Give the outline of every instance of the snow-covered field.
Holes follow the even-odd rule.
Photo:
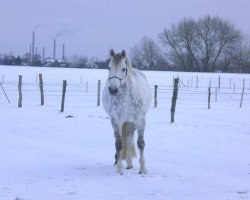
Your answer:
[[[216,74],[178,73],[183,83],[180,88],[177,102],[175,124],[170,124],[170,112],[173,76],[177,77],[177,72],[145,72],[152,88],[155,84],[159,85],[158,94],[158,107],[153,109],[153,101],[147,117],[145,157],[148,175],[138,175],[139,166],[138,158],[134,159],[134,168],[130,170],[124,170],[124,176],[116,175],[116,167],[113,167],[115,151],[113,133],[109,119],[101,106],[97,108],[97,79],[102,80],[102,86],[107,76],[107,70],[65,69],[0,66],[0,80],[11,102],[9,105],[0,87],[0,200],[80,200],[99,199],[103,200],[118,199],[128,199],[145,200],[150,199],[173,200],[225,200],[250,199],[250,93],[250,74]],[[17,108],[18,95],[17,87],[18,74],[23,75],[23,108]],[[38,72],[43,74],[45,95],[45,105],[41,107],[37,77]],[[65,112],[60,114],[62,80],[68,80],[66,96]],[[212,88],[211,109],[207,110],[207,92],[210,79]],[[242,107],[239,109],[243,78],[245,78],[245,92]],[[221,88],[218,94],[216,103],[214,91],[218,83],[218,76],[221,76]],[[196,76],[198,76],[199,84],[196,91]],[[65,118],[70,114],[74,118]],[[235,82],[235,92],[232,86]]]

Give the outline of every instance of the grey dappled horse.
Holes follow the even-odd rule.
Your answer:
[[[115,156],[117,168],[117,172],[122,175],[123,174],[122,167],[122,159],[126,159],[127,165],[127,169],[131,169],[133,167],[131,158],[135,156],[134,141],[134,133],[137,129],[138,135],[137,143],[140,153],[140,157],[139,161],[140,165],[139,173],[146,173],[144,154],[144,148],[145,144],[144,137],[144,132],[146,123],[145,116],[149,108],[151,100],[151,94],[149,85],[145,76],[141,71],[133,68],[129,63],[124,50],[116,55],[112,48],[110,52],[111,60],[108,67],[109,71],[109,75],[103,93],[103,106],[108,115],[111,117],[111,121],[114,132],[116,152]]]

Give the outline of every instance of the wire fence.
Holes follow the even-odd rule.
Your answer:
[[[228,86],[228,87],[216,84],[212,85],[210,78],[209,83],[211,91],[211,102],[227,104],[239,107],[240,102],[243,101],[242,107],[250,105],[250,87],[246,86],[246,82],[242,83],[242,79],[234,78],[234,82],[237,83],[237,88],[235,83],[233,88],[233,82],[231,77]],[[87,102],[91,105],[95,105],[97,100],[98,90],[98,80],[94,81],[84,81],[81,76],[80,81],[72,80],[67,80],[66,99],[66,106],[78,105]],[[207,106],[208,98],[208,87],[202,86],[201,83],[199,87],[194,77],[185,77],[185,80],[180,79],[181,81],[178,88],[178,93],[177,104],[186,104],[193,107],[197,104]],[[26,106],[39,104],[39,98],[40,94],[39,87],[39,81],[36,75],[36,79],[26,78],[28,79],[23,79],[22,85],[23,101]],[[59,99],[62,95],[62,82],[54,79],[46,79],[43,83],[43,87],[45,99],[45,103],[52,105],[54,104],[59,105],[61,100]],[[173,86],[170,81],[169,84],[157,84],[157,99],[152,101],[152,106],[155,105],[153,101],[157,100],[157,107],[170,107],[173,93]],[[5,75],[2,79],[1,83],[12,104],[16,104],[18,97],[18,80],[8,80]],[[151,84],[150,87],[153,95],[155,92],[155,85]],[[3,94],[0,90],[0,99],[3,103],[4,98]],[[100,89],[102,91],[105,83],[106,82],[102,81]],[[244,93],[244,97],[242,97],[242,90]],[[183,83],[187,81],[187,85]]]

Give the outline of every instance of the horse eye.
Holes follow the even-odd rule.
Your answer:
[[[123,68],[122,71],[125,72],[126,68]]]

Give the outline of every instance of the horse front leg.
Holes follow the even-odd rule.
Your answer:
[[[138,133],[138,137],[137,144],[140,152],[140,156],[139,161],[140,165],[139,174],[146,174],[147,172],[145,165],[144,150],[145,145],[144,136],[145,125],[146,125],[145,119],[143,119],[139,124],[137,131]]]
[[[116,152],[115,155],[115,164],[113,164],[117,166],[117,172],[118,174],[123,175],[123,174],[122,167],[123,169],[122,162],[122,158],[121,154],[122,146],[122,142],[121,133],[122,127],[117,124],[114,120],[111,120],[114,131],[115,143]]]
[[[120,173],[118,174],[123,175],[122,167],[123,169],[122,160],[121,152],[122,148],[122,141],[121,137],[119,133],[115,132],[115,146],[116,150],[115,157],[115,164],[117,167],[117,173]]]

